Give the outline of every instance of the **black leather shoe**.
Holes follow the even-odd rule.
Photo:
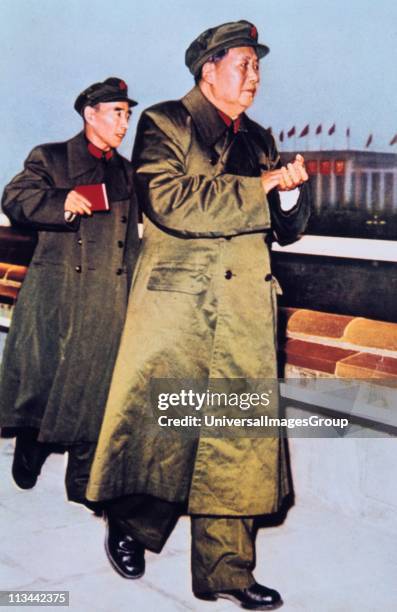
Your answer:
[[[282,606],[283,602],[279,593],[275,590],[266,587],[257,583],[255,583],[247,588],[222,591],[211,593],[194,593],[197,598],[209,601],[214,601],[219,598],[223,598],[231,600],[242,608],[250,610],[274,610]]]
[[[137,579],[143,576],[145,569],[145,560],[144,556],[145,550],[144,546],[138,542],[135,538],[122,532],[113,522],[108,520],[107,525],[107,530],[105,542],[105,549],[109,560],[114,569],[123,577],[129,579]]]
[[[15,482],[21,489],[30,489],[35,486],[43,464],[50,453],[50,446],[36,441],[37,431],[32,432],[28,431],[17,435],[12,466],[12,475]]]

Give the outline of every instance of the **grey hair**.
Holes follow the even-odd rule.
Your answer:
[[[229,50],[230,49],[222,49],[208,58],[205,63],[210,62],[217,64],[215,63],[217,63],[226,56]],[[199,70],[197,73],[194,77],[195,82],[196,86],[200,81],[202,77],[202,68],[201,66]]]

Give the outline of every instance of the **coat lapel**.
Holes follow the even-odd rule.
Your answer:
[[[194,124],[201,140],[212,150],[214,155],[213,162],[216,167],[216,171],[222,172],[227,165],[229,155],[234,138],[234,134],[226,125],[215,106],[206,99],[197,85],[182,99],[182,103],[188,111],[192,118]],[[248,118],[242,113],[239,128],[239,136],[248,133]]]
[[[207,146],[212,147],[224,136],[227,131],[227,127],[216,109],[205,97],[197,85],[182,99],[182,103],[188,111],[192,118],[198,133]]]
[[[87,146],[87,141],[83,132],[81,132],[68,142],[68,173],[73,183],[85,175],[84,181],[89,182],[98,182],[95,178],[100,161],[89,153]],[[111,201],[117,201],[125,199],[129,197],[131,187],[128,183],[128,174],[124,165],[129,163],[125,160],[115,151],[112,159],[107,164],[106,172],[103,179],[107,184],[108,196]]]
[[[75,179],[82,175],[95,170],[98,160],[90,154],[87,148],[87,142],[84,135],[84,132],[81,132],[68,142],[68,172],[71,179]]]

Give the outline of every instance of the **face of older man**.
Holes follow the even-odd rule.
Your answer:
[[[217,62],[207,62],[203,67],[200,86],[204,94],[218,108],[232,118],[237,116],[251,105],[253,101],[258,88],[260,78],[259,71],[259,61],[253,47],[231,48],[223,58]]]
[[[101,102],[95,107],[88,107],[84,110],[85,126],[85,132],[88,139],[96,146],[105,151],[119,146],[127,132],[131,113],[128,102],[124,101],[118,102]]]

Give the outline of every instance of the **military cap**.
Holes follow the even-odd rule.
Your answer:
[[[235,47],[254,47],[259,58],[264,57],[270,50],[267,46],[258,43],[258,33],[256,27],[251,23],[245,20],[241,20],[236,22],[230,22],[208,29],[198,36],[190,45],[185,54],[185,64],[193,75],[197,76],[201,68],[208,59],[219,52]]]
[[[128,87],[124,80],[114,77],[110,77],[104,81],[95,83],[91,85],[79,94],[74,104],[74,108],[79,114],[83,115],[84,108],[87,106],[93,106],[101,102],[109,102],[124,101],[128,102],[129,106],[134,106],[138,103],[128,97]]]

